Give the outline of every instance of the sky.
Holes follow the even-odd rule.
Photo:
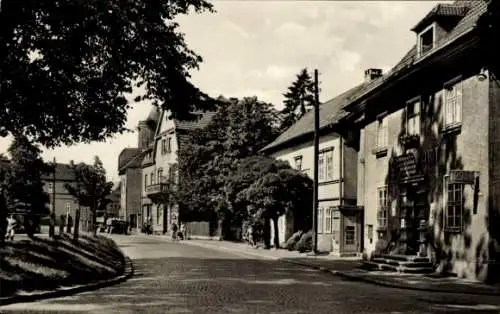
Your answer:
[[[283,1],[215,0],[216,13],[191,14],[177,18],[189,47],[202,56],[204,60],[198,71],[192,73],[192,81],[205,92],[212,96],[240,97],[257,96],[262,100],[273,103],[278,109],[282,108],[283,94],[302,68],[307,67],[312,72],[316,67],[319,71],[320,91],[320,101],[324,102],[363,81],[365,68],[379,68],[387,71],[398,62],[416,41],[416,36],[410,29],[438,2],[432,1]],[[137,147],[137,133],[130,133],[116,136],[104,143],[97,143],[63,146],[53,150],[43,149],[43,160],[50,161],[55,157],[58,162],[67,163],[71,161],[92,163],[95,155],[100,157],[107,171],[109,180],[118,181],[117,167],[118,155],[125,147]],[[134,103],[128,114],[127,127],[135,130],[138,122],[146,117],[151,108],[150,103]],[[0,152],[6,152],[12,138],[0,138]],[[134,94],[128,97],[133,103]]]

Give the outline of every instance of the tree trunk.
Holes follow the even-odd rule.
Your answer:
[[[274,248],[277,249],[280,247],[279,235],[278,224],[278,217],[274,217],[273,219],[274,235]]]
[[[79,205],[76,211],[74,223],[74,235],[73,237],[76,242],[78,239],[79,234],[79,230],[80,212],[80,207]]]

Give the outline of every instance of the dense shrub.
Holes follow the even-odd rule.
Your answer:
[[[300,239],[303,234],[303,231],[299,231],[290,236],[289,238],[282,246],[282,247],[288,249],[286,250],[292,251],[296,249],[296,245],[297,243]]]
[[[302,235],[299,240],[296,244],[295,247],[297,251],[302,252],[307,252],[312,250],[312,237],[313,235],[312,230],[311,230],[306,233],[302,234]]]

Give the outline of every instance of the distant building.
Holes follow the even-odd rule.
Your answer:
[[[69,164],[56,163],[55,172],[46,173],[42,175],[42,180],[44,183],[44,191],[49,194],[49,201],[50,199],[49,208],[51,209],[55,206],[55,214],[56,220],[58,223],[62,214],[64,216],[69,215],[74,220],[76,216],[76,211],[78,208],[78,202],[70,195],[65,187],[66,183],[71,185],[76,183],[74,174]],[[90,224],[91,218],[90,211],[85,207],[81,207],[80,216],[80,225],[82,230],[86,230]]]
[[[107,205],[106,210],[105,216],[110,217],[119,217],[119,214],[121,202],[121,183],[118,184],[118,185],[112,192],[108,197],[110,203]]]

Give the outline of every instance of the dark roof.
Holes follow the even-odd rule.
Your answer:
[[[363,83],[353,88],[326,102],[320,106],[320,129],[334,124],[347,115],[345,107],[361,100],[370,93],[383,85],[388,80],[399,75],[403,71],[413,66],[419,60],[428,56],[433,53],[431,52],[417,60],[417,49],[414,45],[406,54],[392,69],[382,76],[371,81]],[[454,41],[467,32],[474,28],[479,17],[486,11],[487,5],[485,2],[472,0],[459,0],[453,4],[468,8],[465,15],[450,32],[449,35],[442,38],[436,44],[436,49]],[[314,130],[314,114],[311,110],[283,133],[273,142],[262,149],[264,151],[281,146],[295,139],[310,134],[312,135]],[[437,10],[446,10],[449,8],[445,6]]]
[[[175,119],[174,121],[176,129],[185,130],[190,131],[188,130],[193,130],[203,128],[208,125],[208,124],[212,119],[216,112],[212,111],[208,111],[206,112],[194,112],[194,114],[199,115],[197,119],[191,121]]]
[[[137,149],[138,153],[134,156],[126,163],[121,167],[117,170],[119,170],[119,174],[122,174],[123,171],[128,168],[136,168],[141,167],[142,163],[142,161],[145,155],[145,151],[142,151],[142,152]]]
[[[460,3],[455,3],[451,4],[439,4],[434,7],[417,25],[412,28],[412,31],[418,32],[426,27],[431,23],[437,19],[441,17],[463,18],[467,13],[470,8],[467,6]]]
[[[119,155],[118,160],[118,170],[122,169],[125,165],[129,163],[134,157],[140,153],[140,152],[139,148],[124,148]]]
[[[65,181],[74,181],[75,177],[72,169],[70,164],[68,164],[56,163],[55,173],[55,177],[56,181],[60,180]],[[53,180],[53,172],[47,172],[49,173],[42,174],[42,180]]]
[[[355,87],[332,99],[320,105],[320,112],[319,116],[320,120],[320,129],[326,127],[339,121],[343,117],[348,114],[342,109],[349,101],[352,97],[364,90],[365,83]],[[310,110],[300,119],[279,136],[271,143],[262,149],[264,151],[280,146],[298,137],[314,133],[314,110]]]

